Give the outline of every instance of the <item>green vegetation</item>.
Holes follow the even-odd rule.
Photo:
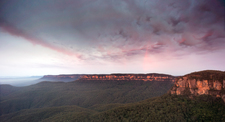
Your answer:
[[[201,81],[204,80],[214,81],[216,80],[222,83],[223,81],[224,79],[225,81],[225,72],[214,70],[206,70],[204,71],[195,72],[185,75],[186,76],[187,76],[192,79],[201,80]]]
[[[210,96],[201,96],[197,97],[194,99],[190,99],[184,96],[179,96],[163,95],[163,96],[156,98],[150,99],[136,103],[110,110],[99,114],[90,119],[90,120],[99,121],[144,121],[149,122],[149,121],[153,122],[166,121],[177,122],[177,121],[181,122],[188,121],[214,121],[216,122],[225,121],[225,106],[222,100],[220,99],[214,99]]]
[[[94,114],[95,112],[95,111],[83,108],[76,106],[63,106],[59,107],[53,107],[30,109],[25,109],[18,112],[16,112],[0,116],[0,120],[4,122],[34,122],[43,121],[50,122],[47,120],[62,121],[81,121],[85,120],[87,115]]]
[[[33,85],[25,87],[15,87],[7,85],[0,85],[0,120],[4,122],[80,122],[154,122],[211,122],[225,122],[225,104],[222,99],[205,95],[188,97],[189,91],[184,95],[182,96],[171,95],[167,93],[174,84],[170,81],[159,82],[129,81],[77,81],[68,83],[60,82],[43,82]],[[219,80],[224,79],[224,72],[216,71],[205,71],[201,72],[196,72],[187,75],[202,79],[209,78],[212,80]]]
[[[185,96],[178,96],[166,94],[160,97],[151,98],[146,100],[135,103],[131,103],[120,105],[109,110],[104,111],[100,112],[96,111],[75,106],[69,106],[53,107],[34,109],[28,109],[0,116],[0,119],[4,121],[34,121],[32,122],[38,121],[47,122],[51,121],[58,122],[71,122],[75,121],[80,122],[103,122],[107,121],[112,122],[116,121],[117,122],[127,121],[127,122],[131,121],[136,122],[155,122],[162,121],[181,122],[185,121],[190,122],[196,121],[213,122],[220,122],[225,121],[225,105],[223,101],[219,98],[214,98],[210,96],[199,96],[192,99]]]
[[[73,105],[85,108],[90,108],[99,111],[107,110],[124,103],[131,103],[140,101],[146,99],[165,94],[172,86],[174,84],[170,81],[160,82],[154,82],[132,81],[116,81],[98,82],[90,81],[88,82],[72,82],[68,83],[60,82],[42,82],[35,85],[24,87],[19,87],[1,86],[1,92],[0,97],[1,95],[0,104],[0,115],[6,114],[19,111],[25,109],[44,108],[51,107],[64,106],[68,106]],[[5,92],[8,87],[11,89],[7,92]]]

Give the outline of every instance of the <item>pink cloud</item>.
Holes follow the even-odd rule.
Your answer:
[[[43,39],[38,39],[29,35],[18,29],[14,27],[6,25],[1,24],[0,27],[2,27],[4,31],[8,32],[9,33],[14,36],[18,36],[23,38],[30,42],[31,43],[35,45],[40,45],[42,46],[58,52],[61,53],[71,56],[75,56],[79,59],[82,59],[82,55],[77,53],[72,52],[67,50],[53,45],[48,43],[48,42],[41,40]]]
[[[2,24],[3,29],[13,35],[22,37],[31,43],[43,46],[64,54],[87,60],[100,59],[105,59],[114,60],[133,57],[138,55],[143,56],[147,53],[152,54],[161,54],[169,51],[173,53],[185,51],[188,54],[204,51],[210,52],[212,47],[216,49],[222,48],[224,36],[223,30],[221,29],[222,15],[224,14],[223,7],[217,3],[214,3],[215,0],[197,1],[190,1],[192,0],[182,1],[177,0],[159,1],[155,0],[147,1],[124,0],[120,1],[109,1],[105,0],[95,1],[88,0],[78,1],[67,0],[62,2],[56,0],[53,4],[49,3],[42,5],[38,5],[33,8],[25,9],[18,9],[18,12],[9,12],[11,16],[5,16],[5,21],[14,23],[12,24]],[[57,43],[64,44],[65,48],[59,47],[45,38],[38,38],[41,33],[46,33],[46,37],[53,38]],[[20,21],[14,20],[10,17],[15,15],[19,17]],[[75,52],[69,50],[72,44],[77,51]],[[28,12],[28,14],[24,15],[24,11]],[[63,37],[60,39],[57,37]],[[39,21],[37,22],[36,17]]]

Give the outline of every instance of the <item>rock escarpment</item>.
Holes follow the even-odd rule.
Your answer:
[[[175,77],[170,75],[158,74],[110,74],[108,75],[86,75],[82,76],[79,80],[84,81],[175,81]]]
[[[40,79],[38,80],[45,81],[63,81],[65,82],[78,80],[81,81],[170,81],[174,82],[175,81],[175,77],[170,75],[163,74],[159,74],[153,73],[151,74],[80,74],[62,75],[47,75],[43,77]]]
[[[176,78],[175,83],[171,90],[170,91],[171,94],[182,95],[187,95],[191,97],[201,95],[210,95],[215,97],[219,97],[223,99],[225,103],[225,72],[219,71],[202,71],[200,72],[196,72],[180,77]]]

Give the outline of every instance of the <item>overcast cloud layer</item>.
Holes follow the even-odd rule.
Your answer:
[[[179,58],[194,54],[201,55],[213,52],[224,52],[225,40],[224,11],[224,2],[220,0],[2,0],[0,10],[0,28],[2,32],[11,34],[13,36],[20,37],[33,44],[45,47],[63,54],[74,57],[81,61],[123,62],[123,60],[132,60],[136,58],[155,55],[163,58],[166,55],[171,55],[172,58]],[[219,60],[225,60],[223,55]],[[221,68],[224,70],[224,66]]]

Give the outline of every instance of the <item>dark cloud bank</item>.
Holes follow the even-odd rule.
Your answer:
[[[113,59],[128,58],[134,56],[147,54],[156,54],[170,52],[176,55],[182,51],[181,55],[199,52],[204,53],[224,49],[225,43],[224,1],[216,0],[133,0],[61,0],[5,0],[1,1],[0,14],[0,26],[2,30],[16,36],[22,37],[34,44],[40,45],[68,55],[72,55],[84,60],[99,59]]]

